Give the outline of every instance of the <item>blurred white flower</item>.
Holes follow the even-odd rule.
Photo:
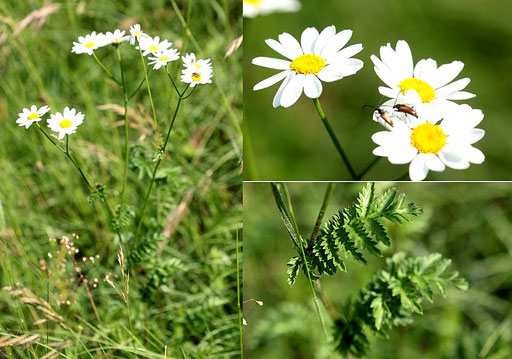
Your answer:
[[[66,134],[67,135],[75,133],[78,126],[82,123],[84,119],[84,115],[82,113],[78,112],[74,108],[70,109],[67,106],[62,113],[58,112],[50,115],[50,119],[47,120],[48,126],[51,130],[58,133],[59,139],[63,139]]]
[[[392,99],[385,104],[404,103],[404,96],[414,91],[417,93],[416,100],[412,105],[416,106],[418,111],[424,114],[428,113],[430,120],[434,123],[440,120],[445,112],[450,110],[452,106],[457,105],[451,100],[463,100],[473,98],[474,94],[462,91],[470,82],[470,78],[465,78],[452,82],[457,77],[464,67],[463,62],[457,61],[437,67],[437,61],[430,59],[422,59],[414,66],[412,54],[407,41],[399,40],[396,45],[396,51],[389,45],[380,47],[380,60],[376,55],[371,56],[376,74],[388,87],[379,87],[379,92],[383,95]]]
[[[195,54],[186,54],[186,56],[182,58],[184,64],[184,68],[182,71],[181,80],[182,82],[190,84],[190,87],[194,87],[198,84],[207,84],[212,82],[211,80],[213,71],[210,59],[202,59],[196,60]]]
[[[156,53],[155,56],[150,56],[149,59],[150,60],[149,65],[154,65],[152,69],[157,70],[167,65],[169,62],[178,60],[179,58],[179,52],[175,49],[168,49],[170,50],[166,50]]]
[[[210,59],[206,59],[206,60],[202,59],[196,60],[196,57],[194,53],[188,53],[184,56],[182,56],[182,60],[185,67],[188,68],[192,68],[197,71],[200,71],[206,68],[207,69],[211,69],[211,63]]]
[[[44,106],[38,109],[34,104],[29,108],[24,108],[21,113],[18,114],[18,118],[16,122],[19,126],[23,126],[27,129],[35,122],[41,121],[43,115],[47,113],[50,109],[48,106]]]
[[[96,34],[94,30],[92,33],[85,36],[78,36],[78,42],[73,42],[72,53],[80,54],[85,53],[92,56],[94,50],[106,44],[106,38],[104,34],[100,33]]]
[[[129,41],[131,45],[134,45],[136,41],[136,40],[140,40],[141,37],[148,37],[148,35],[144,33],[141,29],[141,28],[140,24],[135,24],[130,27],[130,32]]]
[[[471,145],[483,138],[485,131],[481,129],[475,128],[483,119],[484,115],[481,110],[473,109],[468,105],[455,105],[444,116],[439,125],[431,123],[421,117],[409,119],[409,124],[403,121],[396,121],[391,130],[378,132],[372,136],[372,140],[379,146],[372,153],[377,156],[387,157],[391,164],[403,164],[410,163],[409,172],[411,180],[416,181],[424,180],[430,170],[440,172],[444,171],[446,167],[457,169],[467,169],[471,163],[480,164],[485,160],[484,153]]]
[[[105,43],[107,44],[118,45],[122,43],[124,41],[128,41],[129,37],[125,35],[125,31],[122,31],[118,29],[116,29],[113,33],[108,31],[105,35]]]
[[[139,46],[135,47],[138,49],[140,48],[143,52],[143,56],[150,54],[156,55],[156,53],[165,51],[169,49],[172,45],[172,43],[165,39],[161,41],[159,36],[155,36],[154,38],[147,36],[139,37]]]
[[[259,15],[265,15],[274,12],[294,12],[300,10],[301,6],[300,2],[296,0],[243,0],[243,16],[248,17],[255,17]]]
[[[320,33],[313,27],[305,29],[302,34],[300,44],[292,35],[285,33],[278,36],[279,41],[271,39],[266,40],[267,45],[289,60],[264,57],[253,58],[252,63],[258,66],[281,70],[281,72],[262,81],[254,86],[255,91],[269,87],[282,80],[283,81],[274,98],[273,107],[283,106],[288,108],[298,100],[303,91],[308,98],[319,98],[323,90],[321,81],[332,82],[354,74],[364,66],[362,60],[350,58],[364,49],[360,43],[344,48],[352,36],[352,30],[346,30],[336,33],[336,26],[328,26]]]

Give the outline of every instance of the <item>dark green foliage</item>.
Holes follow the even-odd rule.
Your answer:
[[[463,290],[467,290],[467,282],[455,271],[450,269],[451,261],[436,253],[422,257],[406,258],[405,253],[397,253],[391,258],[387,260],[387,269],[379,271],[354,302],[349,302],[343,310],[342,318],[334,322],[333,343],[337,351],[345,355],[349,354],[359,357],[363,356],[368,350],[367,332],[373,332],[383,336],[392,327],[409,323],[413,313],[423,314],[423,309],[421,303],[423,299],[433,302],[433,287],[437,287],[440,293],[444,296],[448,287],[453,287]]]

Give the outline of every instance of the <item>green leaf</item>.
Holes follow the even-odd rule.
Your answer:
[[[364,217],[366,216],[375,199],[375,187],[374,183],[370,183],[365,186],[359,194],[358,200],[357,211],[359,215],[359,216]]]
[[[391,242],[386,230],[382,224],[376,220],[374,219],[368,219],[365,223],[371,234],[377,241],[383,243],[387,246],[390,246]]]
[[[302,258],[298,257],[295,257],[291,258],[287,264],[288,268],[287,270],[288,278],[288,282],[290,286],[293,286],[296,280],[298,273],[302,268],[303,266],[303,262]]]
[[[379,296],[372,300],[370,307],[372,308],[372,313],[375,320],[375,326],[377,330],[381,330],[383,322],[385,315],[385,310],[383,304],[382,297]]]

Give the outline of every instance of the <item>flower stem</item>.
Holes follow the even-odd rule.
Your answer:
[[[153,121],[154,123],[156,132],[158,137],[161,143],[161,136],[159,131],[155,108],[152,96],[150,84],[148,75],[148,71],[142,51],[140,47],[140,42],[139,44],[139,50],[141,61],[143,65],[144,72],[147,89],[150,103],[152,110]]]
[[[116,48],[117,56],[119,61],[122,83],[123,94],[124,104],[124,117],[125,151],[125,158],[123,172],[122,188],[121,193],[121,198],[120,202],[122,207],[124,205],[125,197],[125,192],[128,174],[129,156],[129,128],[127,112],[128,99],[127,96],[126,84],[125,79],[121,56],[120,52],[119,47]]]
[[[348,158],[343,149],[339,140],[335,134],[333,129],[330,124],[326,116],[318,99],[312,99],[316,110],[326,129],[329,134],[332,141],[343,160],[347,168],[350,173],[352,179],[355,180],[358,178]]]
[[[407,179],[407,178],[409,174],[409,170],[406,171],[401,175],[392,181],[402,181],[406,179]]]
[[[120,86],[122,86],[122,85],[117,79],[116,80],[112,74],[101,61],[93,51],[93,57],[99,65],[107,74],[110,78]]]
[[[361,180],[364,175],[377,163],[379,162],[379,161],[382,157],[377,156],[357,177],[356,179],[359,180]]]
[[[168,76],[175,90],[180,97],[181,95],[171,75],[168,69],[168,65],[166,65],[165,68]]]
[[[240,346],[240,358],[243,359],[243,318],[241,306],[241,291],[240,270],[240,266],[239,243],[239,234],[237,229],[236,234],[236,260],[237,272],[236,270],[237,276],[237,299],[238,315],[238,319]]]
[[[144,83],[145,81],[145,77],[143,77],[136,89],[129,97],[128,95],[128,100],[129,100],[135,96],[138,92]],[[148,75],[149,77],[149,74]]]
[[[316,238],[324,217],[325,213],[330,201],[330,199],[333,193],[336,186],[336,183],[329,183],[326,189],[321,207],[319,212],[312,232],[310,236],[310,241],[313,242]]]

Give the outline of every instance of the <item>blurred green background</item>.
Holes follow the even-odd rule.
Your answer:
[[[371,336],[371,351],[366,358],[379,359],[468,359],[483,358],[504,359],[512,357],[512,224],[512,187],[504,183],[377,183],[377,194],[394,185],[409,199],[424,209],[424,214],[401,227],[388,222],[387,229],[392,239],[392,247],[384,250],[384,258],[368,256],[369,266],[363,266],[347,258],[347,273],[340,272],[333,277],[323,276],[322,282],[326,295],[337,308],[366,285],[377,270],[385,266],[385,259],[399,250],[411,256],[420,256],[435,252],[453,260],[452,267],[469,281],[469,291],[463,292],[450,289],[445,299],[437,292],[433,304],[425,303],[423,316],[415,315],[412,325],[391,329],[389,341]],[[330,352],[314,308],[311,291],[305,276],[300,274],[293,288],[287,284],[286,263],[296,253],[281,220],[268,182],[244,184],[244,315],[247,322],[244,333],[247,358],[311,359],[336,358]],[[323,183],[289,183],[288,187],[299,228],[303,234],[311,233],[327,185]],[[336,188],[325,216],[324,222],[337,211],[353,202],[364,183],[339,183]],[[265,304],[260,307],[251,299],[261,300]],[[329,318],[324,310],[325,321]]]
[[[383,128],[371,120],[372,109],[360,109],[366,104],[377,106],[382,98],[377,89],[382,83],[375,73],[370,58],[370,54],[378,54],[380,46],[390,43],[395,46],[397,40],[404,39],[410,44],[415,63],[423,58],[433,58],[441,65],[458,59],[466,64],[459,78],[468,77],[472,79],[466,90],[476,94],[476,98],[465,101],[472,106],[483,110],[486,119],[478,126],[487,131],[486,137],[475,145],[485,153],[486,159],[483,165],[472,165],[469,170],[459,171],[448,169],[442,173],[429,172],[428,180],[507,180],[512,178],[512,142],[508,140],[512,127],[510,117],[512,90],[512,73],[509,69],[512,59],[512,2],[498,0],[480,1],[453,0],[449,1],[369,0],[301,0],[303,7],[299,13],[281,13],[244,20],[244,95],[245,167],[244,180],[348,180],[350,177],[315,111],[311,100],[304,96],[290,108],[272,109],[272,99],[279,86],[255,92],[251,90],[254,85],[277,71],[251,65],[251,59],[258,56],[281,57],[264,43],[265,39],[277,37],[281,32],[288,32],[298,39],[305,27],[314,26],[319,30],[334,24],[338,31],[351,28],[354,33],[349,44],[362,43],[365,49],[354,57],[365,61],[365,66],[356,74],[334,83],[324,84],[324,90],[320,100],[328,117],[356,170],[360,172],[374,157],[371,153],[376,146],[370,136]],[[363,178],[373,180],[394,180],[408,169],[407,165],[392,165],[384,158]]]
[[[49,243],[49,238],[77,233],[81,238],[74,241],[82,256],[100,256],[93,266],[83,266],[87,278],[99,278],[99,286],[92,292],[102,323],[97,321],[83,287],[50,279],[50,304],[64,318],[68,331],[50,322],[50,340],[72,343],[64,352],[71,358],[94,357],[133,357],[133,342],[140,348],[139,357],[161,358],[167,345],[167,357],[226,358],[239,353],[235,232],[242,226],[241,122],[242,114],[242,48],[225,57],[229,44],[242,34],[241,2],[233,0],[24,0],[0,2],[0,287],[22,285],[44,299],[48,293],[46,275],[39,265],[56,247]],[[74,40],[93,31],[104,33],[118,28],[125,30],[139,22],[144,32],[167,39],[182,53],[195,52],[199,58],[212,58],[213,84],[199,86],[180,110],[152,193],[141,233],[145,235],[143,259],[132,273],[130,295],[134,335],[128,328],[127,309],[121,297],[102,280],[109,272],[118,287],[122,287],[117,256],[120,245],[103,205],[97,200],[89,203],[90,192],[66,157],[47,141],[33,125],[28,131],[16,124],[17,115],[25,106],[48,104],[54,113],[70,105],[85,114],[84,122],[70,138],[70,146],[94,182],[104,185],[112,207],[118,204],[124,157],[123,91],[104,74],[91,56],[71,54]],[[151,109],[146,88],[141,89],[129,102],[131,160],[126,197],[130,209],[139,213],[154,165],[153,157],[160,145],[152,127]],[[46,327],[33,325],[40,313],[20,303],[0,288],[0,334],[42,333],[46,344]],[[166,131],[177,102],[177,97],[164,69],[150,70],[150,80],[161,133]],[[133,92],[144,76],[139,52],[127,43],[120,46],[129,92]],[[47,351],[40,346],[12,347],[0,351],[11,357],[40,357]],[[94,51],[119,80],[119,65],[114,49],[108,46]],[[59,295],[70,295],[75,302],[70,307],[58,305]],[[162,238],[162,232],[172,218],[176,220],[170,238]],[[181,64],[180,60],[170,65],[171,72],[179,82]],[[132,222],[124,231],[125,239],[133,237],[134,226]],[[101,345],[110,347],[107,354],[98,352]]]

